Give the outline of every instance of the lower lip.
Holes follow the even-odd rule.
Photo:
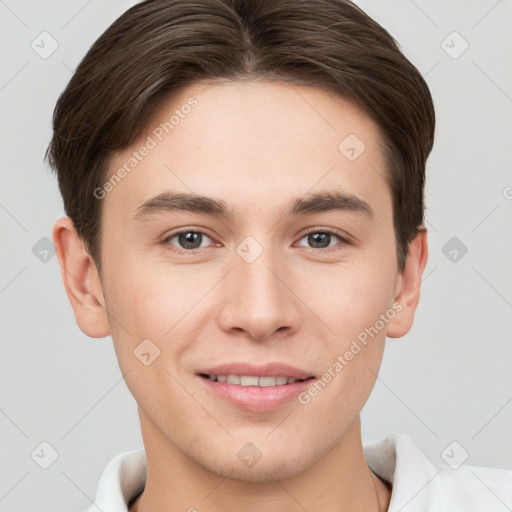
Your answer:
[[[199,376],[197,376],[210,390],[233,404],[239,408],[245,410],[257,412],[264,412],[274,410],[289,402],[300,393],[310,386],[314,379],[310,379],[285,385],[261,387],[257,386],[243,386],[215,381]]]

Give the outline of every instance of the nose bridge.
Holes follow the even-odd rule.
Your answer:
[[[286,279],[286,263],[277,252],[273,250],[271,236],[260,242],[253,237],[246,237],[236,248],[236,252],[233,256],[233,270],[230,274],[230,297],[226,300],[221,316],[222,326],[225,330],[234,329],[247,331],[254,339],[263,339],[270,336],[279,329],[283,331],[293,331],[297,329],[300,316],[296,299],[287,287],[281,280]]]

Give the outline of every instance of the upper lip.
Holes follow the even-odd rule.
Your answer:
[[[269,363],[262,365],[255,365],[251,363],[241,362],[234,362],[232,363],[226,363],[212,367],[198,370],[196,374],[219,375],[233,375],[256,376],[291,377],[297,379],[305,379],[313,376],[311,373],[293,366],[287,364],[275,362]]]

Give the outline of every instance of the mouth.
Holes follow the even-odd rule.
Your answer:
[[[237,363],[235,364],[225,364],[213,368],[200,370],[196,374],[203,386],[216,397],[220,397],[222,401],[243,410],[257,412],[268,412],[279,408],[292,401],[299,393],[307,388],[316,377],[307,372],[288,365],[272,363],[262,366],[255,366],[251,364]]]
[[[279,376],[264,376],[223,374],[225,375],[207,374],[201,373],[199,376],[214,382],[226,383],[246,387],[254,386],[263,387],[282,386],[313,379],[315,378],[312,376],[302,379],[296,379],[295,377]]]

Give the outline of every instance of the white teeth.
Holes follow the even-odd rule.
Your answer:
[[[227,381],[225,382],[232,384],[240,385],[241,381],[241,379],[239,376],[233,375],[228,375],[227,377]]]
[[[278,386],[295,383],[298,379],[291,377],[287,378],[282,376],[277,377],[271,376],[264,376],[260,377],[256,376],[234,375],[206,375],[209,380],[215,381],[248,387],[249,386],[256,386],[263,387]]]
[[[240,385],[245,386],[258,386],[259,378],[256,376],[241,376],[240,379]]]
[[[275,386],[277,383],[277,378],[275,377],[267,376],[265,377],[259,377],[259,386],[264,387],[271,386]]]

